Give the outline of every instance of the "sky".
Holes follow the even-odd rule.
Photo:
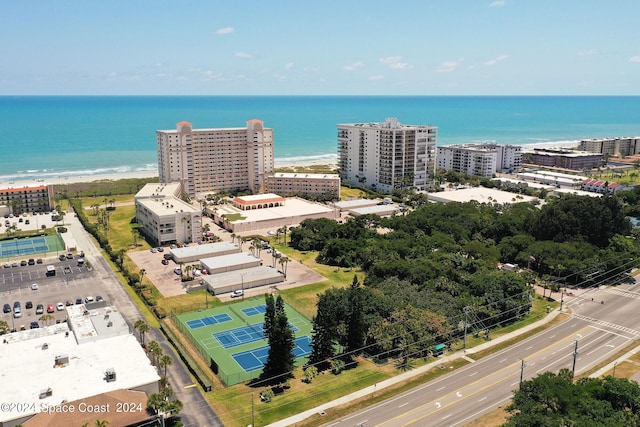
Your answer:
[[[267,0],[180,0],[118,0],[98,1],[76,0],[0,0],[2,23],[0,33],[0,95],[640,95],[640,0]]]

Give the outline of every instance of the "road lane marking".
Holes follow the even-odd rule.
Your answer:
[[[446,387],[443,386],[437,389],[436,390],[436,391],[440,391],[444,389]]]
[[[469,377],[473,376],[479,373],[478,372],[477,370],[476,372],[474,372],[470,374],[469,373]]]
[[[505,358],[501,360],[497,363],[502,363],[506,361],[508,359],[506,358]]]

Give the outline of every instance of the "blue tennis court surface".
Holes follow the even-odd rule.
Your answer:
[[[9,257],[21,255],[26,255],[38,253],[43,253],[49,251],[49,248],[46,242],[45,238],[41,237],[35,238],[17,239],[0,242],[0,257]]]
[[[216,324],[233,320],[227,313],[217,314],[218,315],[209,316],[198,319],[191,320],[186,322],[188,326],[192,329],[196,329],[202,327]]]
[[[229,348],[256,341],[264,339],[264,331],[263,327],[264,323],[259,323],[253,324],[238,328],[212,334],[213,337],[225,348]],[[298,328],[290,324],[291,327],[294,332],[298,331]]]
[[[241,352],[233,354],[232,356],[236,361],[247,373],[258,369],[262,369],[267,360],[269,347],[265,346],[255,349]],[[297,337],[295,341],[296,347],[294,347],[293,352],[296,358],[303,357],[311,354],[311,339],[307,336]]]
[[[264,305],[260,305],[248,308],[242,309],[242,311],[247,317],[256,315],[263,314],[266,312],[266,305],[262,304]]]

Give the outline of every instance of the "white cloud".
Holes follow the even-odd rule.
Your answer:
[[[640,63],[640,55],[636,56],[634,56],[629,59],[629,62],[632,63]]]
[[[373,81],[381,80],[384,79],[384,75],[373,75],[368,78],[368,80]]]
[[[352,64],[344,66],[343,69],[343,70],[348,71],[353,71],[357,69],[362,68],[364,65],[364,63],[360,61],[359,61]]]
[[[232,27],[223,27],[225,28],[221,28],[216,31],[216,34],[223,35],[230,34],[234,32],[234,28]]]
[[[239,58],[248,59],[252,59],[253,57],[254,56],[250,54],[245,52],[236,52],[235,55],[235,57]]]
[[[485,66],[492,66],[496,64],[501,61],[506,60],[508,57],[508,55],[503,55],[505,54],[501,55],[500,55],[493,59],[489,60],[484,63]]]
[[[506,1],[504,0],[496,0],[489,4],[490,7],[501,7],[506,5]]]
[[[597,51],[594,49],[584,49],[586,50],[581,50],[577,52],[577,55],[580,56],[591,56],[597,54]]]
[[[304,67],[303,70],[305,72],[311,73],[320,71],[318,67]]]
[[[464,60],[464,58],[459,58],[459,59],[451,61],[446,61],[442,63],[438,66],[435,71],[439,73],[454,72],[457,67],[461,65]]]
[[[290,62],[286,64],[284,68],[287,70],[289,70],[293,68],[294,64],[293,62]]]
[[[413,66],[407,63],[403,62],[401,62],[403,58],[400,56],[389,56],[391,57],[380,58],[380,63],[387,65],[392,69],[409,69],[413,68]]]

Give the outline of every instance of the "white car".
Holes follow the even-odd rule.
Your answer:
[[[38,284],[37,283],[33,283],[31,286],[31,290],[38,290],[39,288]]]
[[[63,311],[65,307],[64,303],[60,302],[59,301],[56,305],[56,309],[59,311]]]
[[[231,298],[239,297],[244,295],[244,291],[242,290],[235,290],[231,292]]]
[[[87,296],[85,299],[85,303],[90,303],[94,301],[94,298],[91,296]]]

